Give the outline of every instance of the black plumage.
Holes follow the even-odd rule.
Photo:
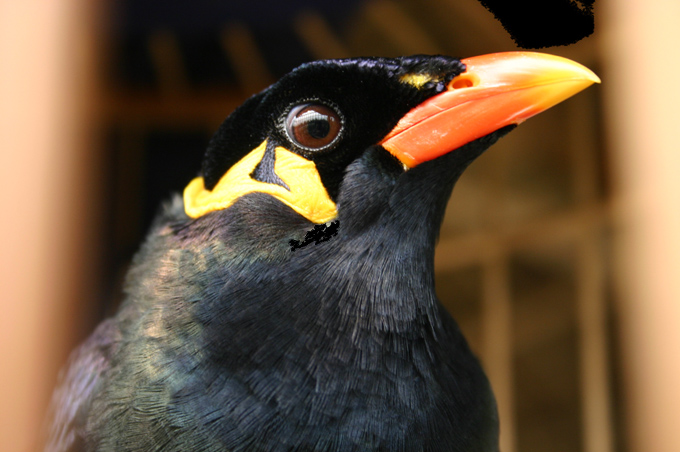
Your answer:
[[[435,297],[433,258],[438,232],[453,185],[468,164],[514,125],[498,129],[445,155],[409,169],[379,143],[409,110],[447,89],[446,85],[466,67],[453,58],[420,56],[396,59],[363,58],[305,64],[244,104],[225,121],[209,145],[202,170],[206,190],[213,190],[226,172],[266,140],[266,152],[249,176],[259,184],[290,185],[275,173],[275,145],[314,162],[327,193],[337,207],[332,233],[313,244],[308,236],[316,224],[269,193],[256,191],[240,195],[228,206],[191,218],[177,195],[156,220],[126,279],[126,299],[115,317],[106,321],[74,354],[53,401],[48,451],[445,451],[498,451],[498,422],[495,402],[489,383],[456,324]],[[315,101],[336,111],[342,128],[334,142],[315,152],[292,139],[284,121],[292,106]],[[405,83],[405,75],[425,75],[424,83]],[[326,128],[313,128],[310,134],[326,134]]]

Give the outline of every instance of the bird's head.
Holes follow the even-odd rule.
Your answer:
[[[567,59],[538,53],[508,52],[460,60],[442,56],[416,56],[400,58],[361,58],[321,61],[304,64],[246,102],[227,118],[209,144],[200,176],[192,181],[184,191],[184,209],[200,230],[227,229],[255,249],[265,247],[270,258],[283,257],[304,244],[304,234],[316,225],[339,221],[339,240],[353,236],[374,225],[394,235],[424,231],[427,245],[433,244],[452,185],[466,166],[499,137],[520,122],[564,100],[598,80],[590,70]]]

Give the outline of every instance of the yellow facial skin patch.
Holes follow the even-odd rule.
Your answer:
[[[328,222],[337,216],[336,204],[329,197],[314,163],[281,147],[276,147],[274,170],[277,176],[289,187],[290,191],[280,185],[267,183],[254,180],[250,176],[262,159],[265,153],[267,141],[265,141],[230,168],[211,191],[205,189],[203,177],[198,177],[192,180],[185,189],[183,194],[185,211],[190,218],[198,218],[210,212],[228,208],[239,198],[249,193],[258,192],[270,194],[310,221],[319,224]]]
[[[425,84],[433,80],[433,79],[430,75],[413,73],[409,73],[404,75],[400,77],[401,82],[409,84],[419,89]]]

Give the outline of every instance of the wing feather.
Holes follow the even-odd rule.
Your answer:
[[[102,385],[111,364],[111,358],[120,340],[120,332],[113,320],[109,319],[101,324],[86,341],[73,352],[67,365],[60,375],[58,386],[53,395],[49,409],[47,439],[45,452],[79,452],[83,450],[86,437],[85,429],[91,404]]]

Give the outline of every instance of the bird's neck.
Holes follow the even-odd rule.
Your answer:
[[[333,435],[338,421],[352,430],[383,436],[388,428],[392,436],[401,438],[405,431],[422,431],[412,439],[417,444],[433,441],[454,442],[461,425],[468,423],[467,418],[486,418],[493,405],[487,382],[456,325],[436,300],[433,284],[432,244],[423,231],[413,230],[410,241],[395,231],[391,239],[378,240],[369,232],[347,236],[299,249],[285,267],[263,258],[235,261],[235,254],[224,243],[206,237],[180,245],[170,227],[161,228],[144,247],[130,276],[128,310],[134,307],[141,315],[118,314],[122,328],[137,328],[151,361],[171,362],[180,377],[188,369],[211,380],[210,392],[198,391],[216,410],[229,407],[232,400],[246,400],[265,412],[273,411],[290,432],[306,432],[287,437],[293,444],[309,435]],[[135,360],[140,375],[156,379],[154,367],[145,360]],[[189,386],[203,380],[192,378],[177,378],[173,382]],[[447,416],[449,412],[466,413],[466,418]],[[252,435],[258,435],[262,426],[252,425]]]
[[[233,255],[217,241],[208,245],[175,251],[162,257],[157,276],[140,285],[140,289],[158,294],[172,294],[172,298],[164,301],[164,310],[188,313],[200,327],[203,342],[221,361],[246,364],[259,359],[264,363],[284,359],[302,363],[330,361],[345,367],[369,356],[376,364],[386,355],[410,355],[403,358],[412,359],[413,344],[437,344],[452,321],[440,306],[434,294],[432,246],[415,240],[376,241],[370,234],[355,236],[351,239],[342,236],[342,222],[339,235],[326,242],[311,245],[290,253],[295,256],[285,266],[262,259],[235,263]],[[187,323],[183,316],[167,316]]]

